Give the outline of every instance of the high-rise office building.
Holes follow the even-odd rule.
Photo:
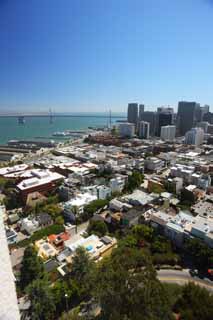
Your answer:
[[[195,126],[196,122],[199,121],[198,118],[199,111],[200,109],[200,105],[195,102],[191,102],[181,101],[178,105],[178,113],[177,117],[178,125],[178,131],[180,135],[185,135],[185,133]]]
[[[167,141],[173,141],[175,139],[176,131],[176,126],[172,125],[167,125],[169,126],[162,126],[161,129],[161,139]]]
[[[140,104],[139,107],[139,120],[140,122],[142,118],[142,114],[144,113],[145,108],[144,104]]]
[[[144,139],[149,139],[149,138],[150,123],[149,122],[141,121],[139,123],[139,138]]]
[[[161,132],[161,127],[164,126],[172,125],[173,124],[173,120],[174,112],[173,108],[167,107],[169,108],[161,107],[157,109],[157,120],[156,135],[159,136],[160,136]]]
[[[197,127],[202,128],[204,131],[204,133],[207,133],[208,129],[209,123],[205,121],[204,121],[197,123]]]
[[[142,113],[142,117],[141,120],[147,122],[149,122],[150,126],[150,128],[149,132],[151,136],[154,136],[155,135],[156,125],[157,116],[156,118],[156,112],[148,111],[146,111]]]
[[[192,129],[188,131],[185,135],[185,144],[193,145],[198,146],[202,144],[204,139],[204,132],[202,128],[192,128]]]
[[[132,138],[135,134],[135,124],[126,122],[124,123],[120,123],[119,126],[119,133],[122,138]]]
[[[130,123],[134,123],[136,126],[138,122],[138,103],[129,103],[128,106],[128,122]]]
[[[211,124],[213,124],[213,112],[208,112],[204,114],[203,117],[202,121],[206,121],[210,123]]]
[[[203,118],[205,114],[209,112],[210,107],[207,105],[203,105],[205,106],[200,107],[200,119],[199,120],[200,122],[203,121]]]

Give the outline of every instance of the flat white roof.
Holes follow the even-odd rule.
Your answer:
[[[6,167],[0,168],[0,175],[4,175],[9,174],[15,172],[23,171],[27,169],[28,167],[28,165],[24,164],[19,164],[21,165],[17,165],[12,167]]]
[[[37,173],[35,177],[28,179],[26,179],[22,181],[17,185],[18,189],[22,190],[26,190],[30,188],[42,185],[59,180],[60,179],[64,179],[64,176],[57,173],[46,170],[40,170],[39,173]],[[42,173],[43,172],[45,173]]]
[[[0,272],[0,319],[5,320],[19,320],[20,316],[18,306],[15,286],[14,277],[11,264],[8,247],[3,220],[3,216],[4,210],[0,205],[0,241],[1,245],[0,252],[0,259],[1,263]]]
[[[97,196],[86,192],[87,193],[82,193],[77,195],[76,197],[71,199],[65,203],[65,207],[70,206],[75,206],[79,207],[87,204],[93,201],[93,200],[97,200]]]

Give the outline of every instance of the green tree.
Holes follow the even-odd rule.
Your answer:
[[[57,217],[61,214],[62,210],[57,204],[51,203],[53,204],[48,204],[43,207],[43,211],[51,215],[51,216],[55,221],[56,217]]]
[[[99,209],[103,208],[104,206],[108,205],[109,201],[110,200],[97,199],[99,200],[95,200],[90,203],[89,204],[85,206],[84,211],[87,212],[90,217],[92,217],[95,212]]]
[[[33,280],[43,277],[44,273],[44,269],[43,264],[41,260],[38,256],[36,250],[30,245],[25,249],[21,268],[20,273],[20,286],[23,291]]]
[[[72,276],[75,282],[79,288],[81,298],[85,297],[86,298],[90,297],[91,293],[91,290],[94,284],[94,279],[96,267],[94,262],[90,257],[86,250],[82,247],[78,247],[76,250],[75,254],[72,261]]]
[[[59,280],[54,283],[52,290],[55,305],[56,305],[57,314],[59,314],[68,308],[72,307],[75,303],[79,301],[79,296],[78,287],[70,280],[72,279],[68,279],[65,281]]]
[[[137,171],[133,171],[132,174],[133,175],[128,176],[128,179],[126,184],[124,188],[124,191],[128,192],[132,192],[142,184],[144,180],[144,175]]]
[[[186,320],[212,320],[213,310],[213,297],[207,290],[196,285],[192,283],[189,283],[183,287],[182,294],[180,298],[178,300],[175,306],[175,311],[179,313],[180,313],[181,319]]]
[[[30,307],[29,311],[30,319],[35,320],[49,320],[54,319],[55,309],[56,311],[53,294],[51,289],[50,284],[46,279],[37,279],[32,282],[27,288],[28,299],[30,300]]]
[[[196,239],[191,239],[186,242],[185,247],[185,252],[193,258],[194,263],[198,269],[205,271],[210,267],[212,266],[213,262],[213,249],[209,248],[205,243],[200,240],[195,238]]]
[[[99,267],[96,283],[97,283],[97,290],[96,296],[101,305],[102,311],[102,319],[107,320],[127,320],[140,320],[142,319],[147,320],[172,319],[172,315],[167,294],[163,286],[156,278],[156,274],[150,262],[149,258],[144,255],[141,250],[126,248],[120,248],[114,251],[111,258],[106,259]]]
[[[63,225],[64,223],[64,218],[62,216],[58,216],[57,218],[56,216],[55,222],[56,224]]]
[[[90,221],[89,225],[88,226],[87,231],[89,235],[94,234],[100,237],[104,236],[108,231],[107,227],[104,221]]]
[[[153,239],[153,235],[154,231],[152,227],[147,226],[143,224],[137,224],[139,225],[135,225],[132,230],[133,233],[137,239],[138,240],[145,240],[149,242],[151,242]]]

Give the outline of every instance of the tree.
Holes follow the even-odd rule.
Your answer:
[[[57,204],[51,203],[53,204],[48,204],[44,206],[43,211],[51,215],[51,216],[55,221],[56,217],[57,217],[61,214],[62,210]]]
[[[54,319],[54,314],[56,309],[55,306],[54,299],[51,288],[49,282],[45,279],[37,279],[32,282],[27,288],[28,299],[30,300],[30,307],[29,311],[30,319],[35,320],[49,320]]]
[[[154,231],[152,227],[147,226],[143,224],[138,224],[140,225],[135,225],[132,230],[133,233],[137,239],[137,240],[141,240],[142,239],[150,242],[151,241],[153,240],[153,235]]]
[[[181,319],[186,320],[210,320],[212,319],[213,311],[213,297],[207,290],[196,285],[192,283],[189,283],[183,287],[182,294],[180,298],[178,300],[174,308],[176,312],[180,313]]]
[[[44,273],[44,269],[43,264],[41,260],[38,256],[36,250],[30,245],[25,249],[21,268],[20,273],[20,286],[23,291],[33,280],[38,279],[43,277]]]
[[[56,216],[55,222],[56,224],[63,225],[64,223],[64,218],[62,216],[58,216],[57,218]]]
[[[191,239],[186,242],[185,246],[185,250],[187,254],[191,255],[196,266],[198,268],[201,270],[206,271],[213,263],[213,249],[209,248],[205,243],[200,240],[195,238],[196,239]]]
[[[107,232],[108,230],[106,225],[104,221],[90,221],[89,225],[88,226],[87,231],[89,235],[94,234],[100,237],[104,236]]]
[[[144,175],[137,171],[133,171],[132,174],[133,175],[128,176],[128,179],[126,184],[124,188],[125,191],[128,192],[132,192],[142,184],[144,180]]]
[[[104,206],[108,205],[109,201],[107,200],[101,199],[97,199],[99,200],[95,200],[90,203],[84,207],[84,211],[88,213],[91,218],[95,212],[99,209],[103,208]]]
[[[78,247],[76,250],[75,254],[72,261],[72,276],[75,282],[78,286],[80,291],[80,295],[83,299],[83,297],[88,298],[91,294],[91,289],[94,285],[95,265],[94,261],[92,260],[86,250],[82,247]]]
[[[140,250],[128,248],[120,248],[112,253],[112,257],[105,260],[103,262],[99,267],[96,283],[97,283],[96,297],[100,303],[102,310],[102,319],[107,320],[127,320],[139,320],[143,319],[146,320],[172,319],[172,315],[167,294],[163,286],[156,278],[156,274],[148,258]]]
[[[68,308],[72,307],[79,299],[79,296],[78,287],[69,279],[65,281],[60,280],[56,281],[53,286],[52,291],[54,299],[54,302],[56,306],[57,314],[59,314]]]

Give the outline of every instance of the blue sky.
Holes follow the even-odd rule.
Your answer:
[[[172,105],[176,107],[178,100],[194,100],[203,104],[207,103],[213,106],[213,1],[209,0],[0,0],[0,111],[45,111],[51,107],[55,111],[83,112],[94,111],[105,111],[110,108],[114,111],[126,111],[127,103],[133,101],[144,103],[149,109],[162,105]]]

